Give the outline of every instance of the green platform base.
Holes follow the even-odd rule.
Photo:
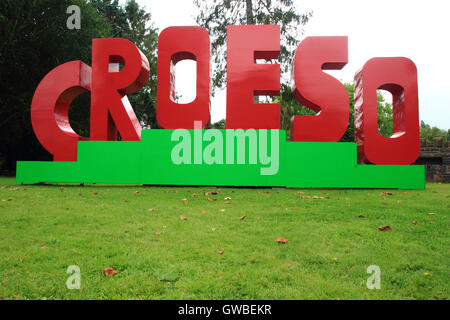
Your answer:
[[[142,141],[135,142],[113,141],[83,141],[78,144],[78,162],[34,162],[22,161],[17,163],[17,182],[30,184],[42,182],[57,183],[109,183],[163,185],[205,185],[228,186],[266,186],[338,188],[382,188],[425,189],[425,166],[415,165],[357,165],[356,160],[356,143],[290,142],[286,140],[285,130],[278,130],[279,156],[278,169],[275,174],[261,174],[261,169],[269,166],[261,163],[259,157],[256,164],[248,164],[249,147],[247,143],[245,151],[246,155],[245,164],[236,164],[236,157],[238,145],[235,141],[235,164],[205,164],[202,158],[201,163],[194,164],[194,145],[191,149],[192,159],[191,164],[174,164],[171,156],[173,149],[180,142],[170,140],[174,130],[142,130]],[[208,130],[187,130],[193,141],[197,138]],[[224,136],[223,154],[225,160],[226,146],[230,139],[225,138],[228,130],[219,130]],[[203,142],[202,151],[211,143]],[[269,137],[276,132],[268,131]]]

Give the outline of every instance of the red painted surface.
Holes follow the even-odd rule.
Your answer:
[[[77,161],[77,142],[81,140],[116,140],[119,132],[122,140],[135,141],[140,140],[141,126],[127,98],[127,94],[134,93],[145,85],[150,71],[147,59],[134,44],[124,39],[93,39],[92,68],[80,61],[72,61],[56,67],[45,76],[37,88],[32,101],[31,118],[33,128],[39,141],[54,157],[54,161]],[[355,138],[358,148],[358,160],[363,163],[382,164],[410,164],[416,160],[420,151],[417,78],[417,71],[413,62],[405,58],[375,58],[368,61],[355,77]],[[256,64],[254,59],[276,59],[280,51],[280,25],[252,25],[248,26],[228,26],[227,35],[228,46],[227,63],[227,129],[280,129],[280,104],[254,103],[254,95],[278,95],[280,88],[280,66],[276,64]],[[164,30],[159,37],[158,65],[157,120],[162,127],[169,129],[195,129],[194,123],[201,121],[204,128],[210,122],[209,101],[210,39],[205,29],[198,27],[172,27]],[[294,116],[291,121],[291,140],[296,141],[338,141],[346,131],[349,115],[348,96],[345,87],[337,80],[322,70],[340,70],[348,62],[347,37],[307,37],[298,47],[293,63],[294,96],[304,105],[318,113],[314,116]],[[197,97],[192,103],[180,104],[173,101],[174,90],[173,65],[184,59],[197,60]],[[91,90],[91,137],[82,137],[75,133],[69,124],[68,111],[71,103],[79,94]],[[392,137],[385,137],[378,133],[377,104],[377,89],[388,90],[393,96],[393,119],[394,133]],[[120,71],[119,64],[124,65]]]
[[[157,101],[157,120],[160,126],[166,129],[175,129],[179,128],[190,129],[194,129],[194,121],[201,121],[204,128],[209,124],[210,116],[210,106],[209,102],[210,94],[210,41],[208,32],[204,28],[198,27],[168,27],[160,34],[158,42]],[[190,103],[182,104],[175,102],[175,76],[174,67],[178,62],[186,59],[197,61],[196,99]]]
[[[136,141],[140,140],[141,128],[140,124],[126,96],[136,92],[144,86],[149,76],[149,64],[147,59],[141,51],[132,43],[125,39],[93,39],[92,52],[92,81],[91,104],[91,128],[90,132],[92,140],[117,140],[117,130],[124,141]],[[110,72],[109,67],[110,63],[119,63],[124,64],[123,69],[118,72]]]
[[[227,100],[226,129],[280,129],[280,103],[254,103],[254,96],[260,96],[265,95],[274,96],[278,95],[280,88],[280,64],[255,64],[255,59],[277,59],[280,51],[280,25],[242,25],[238,26],[228,26],[227,31]]]
[[[43,147],[53,155],[54,161],[77,161],[77,142],[80,140],[87,140],[88,138],[82,137],[75,133],[69,124],[68,113],[70,105],[75,98],[80,94],[90,90],[91,74],[91,68],[80,61],[71,61],[57,67],[48,73],[39,84],[34,94],[31,106],[31,118],[32,126],[37,138]]]
[[[291,141],[336,142],[343,136],[348,126],[349,116],[349,99],[345,87],[336,79],[322,70],[340,70],[348,63],[348,37],[307,37],[300,44],[295,54],[292,66],[293,92],[296,99],[303,105],[315,111],[317,115],[296,115],[291,118]]]
[[[415,64],[410,59],[398,57],[399,58],[373,58],[366,63],[359,73],[355,74],[355,92],[354,96],[355,102],[355,141],[358,147],[358,160],[363,163],[404,165],[413,163],[418,158],[420,151],[420,141],[418,105],[417,70]],[[383,89],[389,91],[393,97],[393,137],[384,137],[378,132],[377,103],[377,89]]]

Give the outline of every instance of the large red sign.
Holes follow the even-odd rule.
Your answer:
[[[119,133],[123,141],[140,141],[141,127],[126,95],[136,92],[145,85],[150,73],[148,60],[134,44],[124,39],[93,39],[92,68],[80,61],[71,61],[57,67],[47,74],[37,88],[32,101],[31,116],[33,128],[39,141],[54,157],[54,161],[77,161],[77,142],[81,140],[105,141],[117,139]],[[358,147],[358,160],[363,163],[384,164],[410,164],[416,160],[420,151],[418,107],[417,72],[414,62],[406,58],[375,58],[368,61],[355,76],[355,141]],[[276,64],[256,64],[254,59],[276,59],[280,51],[280,27],[276,25],[251,25],[247,26],[228,26],[227,37],[227,94],[226,129],[280,129],[280,105],[276,103],[254,103],[254,95],[277,96],[280,90],[280,66]],[[200,27],[169,27],[159,35],[157,82],[157,121],[165,129],[193,129],[195,120],[207,126],[210,120],[210,42],[208,32]],[[345,87],[336,79],[322,70],[340,70],[348,63],[348,50],[347,37],[307,37],[298,45],[292,65],[293,94],[300,103],[317,112],[315,116],[297,115],[291,119],[291,141],[336,142],[341,138],[347,129],[349,117],[349,100]],[[195,60],[197,64],[197,95],[195,100],[188,104],[178,104],[174,98],[174,82],[173,65],[185,59]],[[71,103],[80,93],[91,91],[91,137],[81,137],[73,131],[69,123],[68,112]],[[393,119],[394,133],[392,137],[384,137],[378,132],[377,105],[377,89],[389,90],[393,97]],[[116,66],[123,65],[121,70]]]

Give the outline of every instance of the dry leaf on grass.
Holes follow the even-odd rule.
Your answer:
[[[201,214],[206,214],[207,213],[206,210],[202,210]]]
[[[187,220],[187,219],[184,215],[180,215],[180,220]]]
[[[118,273],[111,267],[109,267],[102,270],[102,272],[105,276],[112,277],[110,276],[114,276]]]
[[[47,247],[46,248],[45,244],[41,244],[40,246],[42,249],[46,249]]]
[[[214,198],[207,198],[208,201],[215,201],[218,199]]]
[[[221,249],[217,252],[221,255],[224,253],[224,250]]]
[[[241,221],[244,220],[247,216],[248,215],[244,215],[238,219]]]
[[[380,231],[390,231],[393,229],[388,225],[384,226],[382,226],[377,229]]]
[[[225,209],[221,209],[220,212],[225,212],[226,210]]]
[[[225,201],[226,204],[230,204],[232,202],[228,201]]]
[[[419,223],[415,220],[414,219],[411,223],[415,225],[419,225]]]
[[[92,194],[97,195],[98,193],[99,192],[94,192],[96,191],[92,192]]]
[[[390,196],[394,194],[390,192],[382,192],[378,195],[384,195],[382,196],[386,195]]]
[[[233,199],[230,197],[226,197],[223,199],[227,201]]]
[[[285,244],[286,242],[287,244],[288,240],[282,237],[280,237],[276,239],[276,242]]]
[[[367,216],[365,215],[360,215],[357,217],[362,218],[367,218]]]

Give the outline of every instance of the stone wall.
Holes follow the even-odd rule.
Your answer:
[[[432,142],[428,142],[421,138],[421,151],[418,159],[415,164],[425,165],[426,171],[426,181],[445,182],[450,182],[450,150],[449,141],[444,142],[442,137],[434,138]]]

